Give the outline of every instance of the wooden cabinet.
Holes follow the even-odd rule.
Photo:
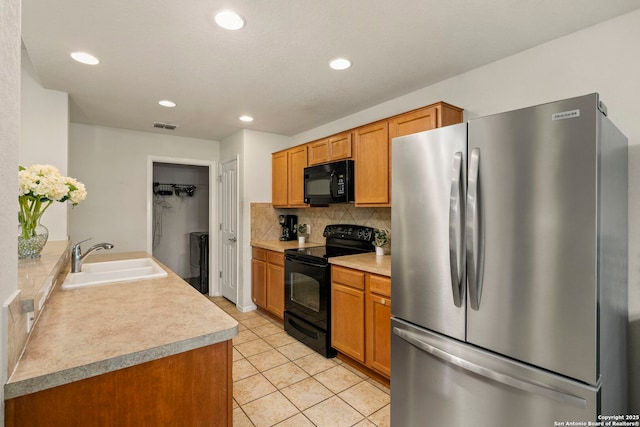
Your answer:
[[[389,135],[390,139],[440,127],[462,122],[463,118],[462,109],[440,101],[439,103],[415,110],[396,116],[390,120]]]
[[[391,281],[389,277],[370,274],[366,276],[368,293],[366,295],[366,356],[367,366],[377,371],[387,377],[390,377],[390,344],[391,332],[390,328],[391,310]]]
[[[307,146],[298,146],[289,150],[288,179],[288,206],[305,206],[304,199],[304,168],[307,167]]]
[[[314,165],[339,160],[352,158],[352,132],[350,131],[312,142],[308,144],[308,165]]]
[[[391,143],[393,138],[461,122],[463,118],[461,109],[442,102],[399,115],[386,120],[358,128],[355,132],[356,159],[355,172],[355,206],[384,207],[391,206],[391,187],[392,151]]]
[[[332,265],[331,304],[331,333],[332,347],[341,352],[360,362],[365,363],[365,286],[364,273],[359,271]]]
[[[279,252],[253,247],[251,264],[252,268],[251,274],[252,290],[252,301],[258,306],[265,309],[282,320],[284,312],[284,254]]]
[[[332,336],[332,346],[341,353],[390,379],[390,357],[391,281],[389,277],[368,273],[358,270],[337,266],[332,266],[332,312],[331,316]]]
[[[274,207],[301,207],[306,206],[304,203],[304,169],[307,165],[307,145],[302,145],[272,154],[272,203]]]
[[[260,248],[252,248],[251,272],[252,294],[252,300],[257,306],[266,307],[267,303],[267,264],[266,260],[267,254],[267,250]]]
[[[274,207],[307,207],[304,203],[304,167],[342,159],[354,158],[355,163],[355,207],[391,207],[392,138],[463,122],[463,110],[442,101],[434,104],[328,137],[273,154],[272,162],[273,172],[273,185],[272,203]]]
[[[284,254],[279,252],[271,251],[267,251],[267,263],[266,268],[267,272],[266,283],[266,309],[282,319],[284,314]]]
[[[225,341],[88,378],[7,400],[5,404],[5,423],[7,427],[28,426],[38,427],[95,426],[232,426],[232,341]]]
[[[273,206],[288,206],[288,151],[282,151],[272,154],[272,202]]]
[[[390,206],[391,201],[390,196],[390,148],[387,121],[383,121],[358,128],[355,132],[355,145],[356,149],[355,166],[355,206]]]

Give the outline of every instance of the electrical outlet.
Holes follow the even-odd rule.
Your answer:
[[[307,234],[309,234],[310,236],[311,232],[311,226],[310,224],[306,224],[307,230]]]
[[[32,311],[30,312],[28,312],[26,316],[27,324],[26,326],[27,334],[31,331],[35,317],[35,313]]]

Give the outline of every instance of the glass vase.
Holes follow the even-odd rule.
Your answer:
[[[26,229],[23,229],[23,225],[19,223],[18,228],[18,259],[36,258],[40,258],[40,255],[48,239],[48,229],[38,221],[37,225],[30,230]]]

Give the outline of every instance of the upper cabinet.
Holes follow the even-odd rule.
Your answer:
[[[304,167],[345,159],[354,159],[355,168],[355,206],[364,207],[391,207],[391,182],[392,150],[391,142],[393,138],[463,122],[463,110],[442,101],[431,105],[343,132],[339,134],[288,149],[273,154],[273,194],[272,203],[274,207],[308,207],[304,202]]]
[[[307,165],[307,145],[301,145],[272,154],[272,203],[274,207],[302,207],[306,206],[304,203],[304,169]]]
[[[288,206],[288,151],[282,151],[272,154],[272,202],[273,206]]]
[[[390,206],[390,157],[389,130],[388,121],[383,121],[358,128],[355,132],[356,157],[355,164],[355,206]]]
[[[308,162],[309,166],[339,160],[352,158],[352,131],[347,131],[328,138],[324,138],[307,144],[308,148]]]
[[[304,199],[304,168],[307,167],[307,146],[298,146],[289,150],[288,177],[288,205],[298,207],[305,206]]]
[[[391,143],[393,138],[462,122],[462,109],[441,102],[415,110],[372,124],[363,126],[355,130],[356,163],[355,168],[355,206],[371,207],[391,207],[391,160],[392,156]]]

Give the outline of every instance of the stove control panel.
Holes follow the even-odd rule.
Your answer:
[[[337,224],[335,225],[330,225],[326,226],[323,235],[326,238],[337,238],[370,242],[374,240],[374,229],[370,227],[348,224]]]

